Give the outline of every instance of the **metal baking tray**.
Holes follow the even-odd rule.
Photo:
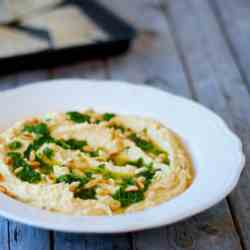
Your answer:
[[[1,73],[7,73],[22,69],[29,69],[49,67],[70,63],[79,60],[83,61],[94,58],[103,58],[116,55],[126,51],[129,47],[136,34],[136,30],[134,28],[96,0],[65,0],[49,10],[38,15],[32,14],[30,18],[26,18],[20,23],[0,24],[0,37],[1,41],[0,46],[0,69]]]

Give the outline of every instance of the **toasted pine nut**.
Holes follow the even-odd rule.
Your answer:
[[[105,195],[109,195],[111,193],[110,190],[109,190],[105,188],[101,188],[103,189],[98,189],[97,193],[100,195],[105,196]]]
[[[24,132],[22,135],[23,138],[26,139],[32,139],[33,138],[32,134],[28,133],[29,132]]]
[[[136,186],[130,186],[126,188],[125,191],[130,192],[134,191],[138,191],[138,187]]]
[[[92,152],[93,150],[93,148],[89,145],[85,145],[83,148],[84,151],[88,152]]]
[[[112,211],[114,211],[120,208],[121,206],[120,202],[116,200],[113,200],[109,205]]]
[[[11,165],[12,163],[12,159],[10,157],[6,157],[5,159],[4,157],[4,163],[7,165]]]
[[[7,190],[4,186],[0,185],[0,192],[5,193],[7,192]]]
[[[108,178],[108,184],[113,185],[115,185],[115,181],[114,180],[110,178],[109,180]]]
[[[32,124],[37,124],[39,122],[38,118],[33,117],[29,119],[28,118],[28,122]]]
[[[136,178],[136,183],[139,188],[142,189],[144,188],[144,184],[142,180],[138,178],[137,180]]]
[[[16,174],[20,172],[23,168],[24,167],[19,167],[15,169],[14,172]]]
[[[96,179],[89,181],[85,186],[86,188],[90,188],[95,187],[99,182],[100,184],[101,179]]]
[[[8,190],[8,189],[1,185],[0,188],[0,192],[1,192],[13,198],[14,198],[17,196]]]
[[[9,196],[10,197],[15,198],[17,196],[15,194],[6,189],[6,190],[5,194]]]
[[[72,192],[74,192],[79,185],[80,184],[77,180],[77,182],[72,182],[69,187],[69,190]]]
[[[4,145],[0,145],[0,152],[4,153],[6,149]]]
[[[31,151],[29,158],[30,161],[35,161],[35,152],[33,151]]]
[[[31,161],[30,164],[33,169],[37,169],[40,165],[40,163],[36,161]]]
[[[0,181],[4,181],[5,179],[5,178],[0,172]]]

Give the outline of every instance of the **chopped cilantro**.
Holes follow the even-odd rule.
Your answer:
[[[24,127],[23,131],[30,132],[28,133],[33,133],[35,134],[44,136],[49,134],[49,130],[47,124],[43,123],[39,123],[41,124],[36,124],[34,125],[30,124],[26,124]]]
[[[105,168],[105,164],[101,164],[97,166],[98,167],[93,168],[90,170],[89,171],[93,173],[100,174],[102,174],[103,177],[107,179],[111,178],[115,179],[113,178],[116,178],[114,173],[113,173],[109,170]]]
[[[58,140],[53,140],[53,142],[64,149],[70,149],[70,145],[67,144],[65,140],[61,139],[56,139]]]
[[[39,169],[41,172],[42,173],[47,175],[53,172],[53,166],[49,164],[48,164],[41,159],[41,158],[36,155],[36,156],[35,160],[40,163]]]
[[[126,207],[134,203],[144,200],[144,193],[148,188],[154,176],[156,171],[153,167],[153,163],[146,165],[144,165],[146,169],[142,172],[137,175],[138,176],[143,176],[145,179],[144,184],[144,188],[136,191],[132,191],[128,192],[126,190],[127,187],[131,185],[135,185],[134,179],[130,178],[124,178],[119,189],[112,195],[113,198],[121,202],[122,207]]]
[[[56,182],[58,183],[63,182],[67,183],[69,184],[73,182],[78,182],[76,181],[80,182],[79,188],[80,187],[81,187],[85,185],[91,178],[91,175],[88,175],[78,176],[72,173],[64,175],[63,175],[57,178]]]
[[[16,150],[21,148],[22,147],[22,143],[19,141],[15,141],[11,142],[8,146],[11,150]]]
[[[67,112],[66,114],[69,118],[72,121],[76,123],[81,123],[88,122],[89,124],[90,120],[90,116],[89,115],[80,113],[75,111],[70,111],[72,112]]]
[[[87,143],[85,140],[77,140],[72,138],[72,139],[65,140],[64,143],[68,145],[70,149],[75,150],[81,150],[85,145],[86,147]]]
[[[122,159],[122,155],[117,155],[119,156],[115,156],[117,157],[113,159],[114,164],[118,166],[124,166],[128,164],[131,165],[135,166],[139,168],[144,166],[145,163],[144,162],[143,158],[141,158],[141,157],[136,160],[129,160],[128,161],[127,156],[123,158]]]
[[[97,150],[90,152],[89,151],[89,156],[92,157],[98,157],[100,152],[100,149],[97,149]]]
[[[123,180],[121,186],[124,186],[122,187],[126,188],[130,185],[135,185],[135,182],[133,178],[131,177],[127,177],[123,178]]]
[[[74,194],[74,196],[79,198],[82,199],[86,200],[87,199],[96,199],[96,192],[95,188],[91,188],[85,189],[83,188],[79,190]]]
[[[20,153],[15,152],[11,152],[7,155],[12,158],[13,163],[12,164],[13,170],[18,169],[16,168],[22,167],[22,169],[15,175],[23,181],[31,183],[37,183],[41,181],[41,174],[33,170],[31,166],[25,161]]]
[[[43,136],[35,140],[28,146],[24,152],[24,156],[28,159],[32,150],[37,151],[43,144],[48,143],[54,143],[61,147],[65,149],[78,150],[82,150],[82,149],[86,144],[87,146],[87,142],[83,140],[70,139],[66,140],[60,139],[56,139],[52,138],[48,133],[46,136]],[[44,152],[43,152],[47,157],[49,160],[51,156],[52,158],[53,156],[54,151],[53,153],[50,148],[46,149],[46,147]]]
[[[98,118],[95,122],[95,124],[100,124],[102,121],[99,119]]]
[[[143,158],[140,157],[140,158],[134,161],[129,161],[126,163],[134,166],[135,166],[139,168],[144,166],[144,162]]]
[[[138,147],[147,152],[149,152],[153,150],[154,149],[154,145],[150,142],[137,136],[135,133],[132,133],[129,137]]]
[[[151,142],[147,140],[143,139],[139,137],[134,133],[132,133],[129,137],[136,145],[144,151],[152,154],[157,156],[161,154],[163,154],[163,163],[168,164],[169,164],[169,162],[168,153],[163,150],[159,148]]]
[[[151,183],[152,180],[156,172],[156,171],[153,167],[153,163],[151,163],[145,166],[146,169],[142,172],[141,172],[136,176],[143,176],[145,178],[144,185],[144,191],[146,191]]]
[[[144,194],[142,190],[135,191],[131,191],[129,192],[125,191],[128,186],[133,185],[134,185],[134,180],[131,178],[124,178],[124,179],[119,189],[112,195],[113,199],[120,201],[122,207],[126,207],[134,203],[140,202],[140,201],[144,200]]]
[[[163,154],[163,158],[162,162],[165,164],[169,165],[170,163],[169,157],[167,152],[163,152],[162,150],[161,154]]]
[[[112,128],[116,130],[120,130],[123,134],[125,132],[125,128],[123,126],[114,124],[112,124],[107,127]]]
[[[34,143],[29,144],[29,145],[24,152],[24,156],[28,159],[32,150],[37,151],[42,145],[46,143],[50,143],[54,142],[53,138],[52,138],[48,135],[46,136],[44,136],[37,139],[32,142]]]
[[[28,165],[26,167],[22,167],[24,168],[15,175],[23,181],[25,181],[31,183],[37,183],[41,181],[41,177],[40,173],[39,173],[35,171]]]
[[[43,151],[43,153],[48,159],[52,159],[54,155],[55,151],[54,153],[54,150],[48,147],[45,147]]]
[[[127,192],[123,189],[125,188],[120,188],[120,189],[116,191],[114,195],[113,196],[112,195],[113,199],[120,201],[122,207],[126,207],[134,203],[140,202],[140,201],[144,200],[144,194],[141,190],[137,191]]]
[[[60,182],[64,182],[69,184],[73,182],[80,182],[80,184],[74,195],[76,197],[78,197],[82,199],[95,199],[95,197],[96,193],[94,188],[84,189],[83,187],[91,178],[91,174],[89,174],[89,173],[83,176],[78,176],[72,173],[64,175],[63,175],[57,178],[56,182],[58,183]]]
[[[101,164],[97,166],[87,170],[86,174],[90,173],[91,174],[100,174],[106,179],[119,179],[127,177],[128,175],[124,173],[119,173],[110,171],[109,169],[105,168],[105,164]]]
[[[54,140],[55,143],[59,146],[60,146],[65,149],[78,150],[82,150],[83,147],[87,145],[87,142],[84,140],[77,140],[72,138],[67,140],[60,139],[58,140]]]
[[[12,160],[12,164],[14,171],[17,168],[22,166],[24,162],[25,163],[26,163],[23,159],[21,153],[15,152],[10,152],[7,154]]]
[[[114,117],[115,117],[115,114],[111,113],[104,113],[102,117],[104,119],[102,120],[109,121]]]

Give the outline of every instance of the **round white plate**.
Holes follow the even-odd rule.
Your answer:
[[[202,211],[216,204],[229,194],[236,185],[244,165],[244,157],[241,143],[237,136],[231,132],[225,123],[216,115],[204,107],[194,102],[153,88],[112,81],[71,80],[58,80],[43,82],[0,93],[0,128],[3,129],[12,125],[15,121],[31,115],[37,115],[52,111],[64,111],[92,107],[98,111],[105,111],[146,116],[157,119],[175,131],[182,137],[190,152],[193,160],[196,175],[193,183],[187,191],[167,202],[144,211],[126,215],[106,216],[97,217],[93,216],[72,216],[54,213],[31,207],[8,197],[0,193],[0,215],[19,222],[43,228],[71,232],[78,232],[111,233],[132,231],[166,225],[184,219]]]

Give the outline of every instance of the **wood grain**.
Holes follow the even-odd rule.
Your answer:
[[[248,92],[243,79],[231,53],[230,49],[225,42],[225,38],[221,32],[219,25],[214,14],[206,1],[181,1],[177,0],[173,2],[168,2],[168,14],[173,24],[185,62],[188,67],[189,73],[192,79],[192,84],[199,101],[212,109],[222,116],[241,138],[243,142],[244,150],[247,160],[247,165],[241,177],[240,182],[229,198],[232,211],[236,220],[235,221],[241,240],[242,245],[245,249],[249,249],[250,245],[250,237],[249,227],[250,223],[249,212],[249,171],[248,162],[250,155],[249,149],[250,129],[250,114],[249,109],[250,101]],[[189,13],[183,17],[181,21],[176,14]],[[213,34],[213,38],[211,40],[211,34]]]
[[[8,221],[7,219],[1,218],[0,221],[0,250],[9,250],[9,236],[8,227],[9,229]]]
[[[238,1],[230,0],[215,0],[210,2],[210,4],[215,13],[221,27],[221,29],[224,34],[233,56],[241,73],[242,76],[246,81],[249,89],[250,87],[250,74],[249,70],[250,66],[249,47],[250,35],[250,2],[247,0],[236,0]]]
[[[182,54],[180,54],[176,47],[176,40],[173,39],[166,15],[164,5],[156,1],[133,1],[133,9],[127,1],[120,2],[108,0],[107,1],[101,0],[121,15],[145,32],[142,33],[143,39],[139,38],[136,42],[131,52],[125,57],[113,60],[109,64],[111,79],[121,79],[139,83],[149,84],[190,98],[192,93],[195,94],[193,88],[188,86],[189,74],[186,70],[186,65],[181,63]],[[188,220],[172,226],[137,233],[133,234],[133,249],[210,249],[241,249],[238,236],[236,232],[230,212],[226,201],[222,201],[218,206]],[[175,14],[177,18],[185,14],[181,12],[179,15]],[[213,92],[210,97],[213,98]]]
[[[23,250],[34,249],[39,250],[50,249],[50,238],[49,231],[42,230],[10,221],[4,219],[0,219],[0,250]],[[8,76],[4,78],[0,79],[0,90],[4,90],[17,87],[31,82],[43,80],[48,78],[48,73],[44,71],[35,71],[31,73],[20,73],[13,76]]]
[[[55,68],[51,70],[51,72],[53,76],[53,78],[78,78],[101,79],[106,78],[107,74],[107,71],[105,61],[101,60],[100,61],[96,61],[80,63],[76,63],[71,65]]]
[[[50,249],[49,232],[44,230],[38,229],[36,229],[32,227],[20,224],[19,223],[9,222],[9,246],[11,250],[19,250],[34,249],[39,250]]]
[[[126,234],[112,235],[98,235],[92,234],[88,235],[84,234],[68,234],[60,233],[60,236],[57,232],[54,243],[54,249],[57,250],[112,250],[130,250],[130,242],[127,237]]]

